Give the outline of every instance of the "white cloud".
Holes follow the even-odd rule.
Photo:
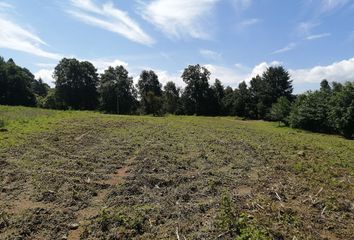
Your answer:
[[[250,18],[252,19],[247,19],[239,23],[237,27],[240,30],[242,30],[251,26],[258,24],[260,21],[261,23],[261,20],[257,18]]]
[[[181,77],[182,73],[182,71],[179,72],[175,74],[171,74],[167,71],[161,70],[155,70],[155,72],[158,76],[159,77],[159,81],[161,82],[163,86],[166,85],[167,82],[171,81],[175,83],[177,87],[185,87],[185,83],[183,81]]]
[[[103,73],[107,68],[111,66],[111,67],[122,66],[126,68],[128,67],[128,63],[118,59],[95,59],[91,60],[86,60],[92,63],[97,69],[98,71],[98,73]],[[85,60],[80,60],[83,61]]]
[[[140,12],[143,18],[151,23],[157,28],[170,37],[178,38],[189,37],[200,39],[208,39],[210,36],[210,26],[208,29],[204,26],[211,14],[214,6],[219,0],[154,0],[147,3],[141,3]]]
[[[277,54],[286,52],[291,50],[295,48],[297,45],[296,43],[291,43],[289,44],[283,48],[279,49],[274,51],[273,54]]]
[[[311,35],[306,37],[306,40],[314,40],[327,37],[331,36],[331,33],[321,33],[323,34],[319,34]]]
[[[43,81],[44,82],[48,84],[49,86],[54,87],[54,83],[53,74],[54,70],[52,69],[40,69],[40,70],[34,73],[34,74],[36,78],[37,79],[41,78]]]
[[[329,81],[337,81],[341,82],[348,81],[354,81],[354,58],[350,58],[352,59],[344,60],[325,66],[316,66],[312,68],[305,69],[289,70],[294,80],[294,83],[298,84],[305,83],[319,83],[321,80],[326,79]]]
[[[90,0],[71,0],[72,5],[74,8],[67,11],[71,15],[81,21],[87,24],[102,28],[109,31],[113,32],[125,37],[130,40],[139,43],[146,45],[152,45],[154,42],[154,40],[140,28],[139,24],[129,17],[128,13],[125,12],[117,8],[110,2],[99,6]]]
[[[62,57],[60,54],[50,52],[43,50],[42,46],[47,45],[41,38],[22,27],[14,22],[9,20],[7,16],[3,14],[0,14],[0,48],[4,48],[19,51],[25,52],[30,54],[46,58],[58,60]]]
[[[201,56],[202,56],[206,59],[216,61],[221,59],[222,58],[222,54],[208,49],[201,49],[199,52]]]

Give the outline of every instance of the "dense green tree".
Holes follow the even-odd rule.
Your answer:
[[[151,70],[149,71],[144,70],[140,75],[140,77],[137,85],[140,97],[141,106],[144,113],[149,114],[159,115],[161,113],[162,109],[162,92],[161,85],[155,72]]]
[[[309,92],[305,94],[299,96],[295,102],[290,115],[290,125],[293,127],[308,130],[320,132],[330,132],[334,130],[330,123],[329,118],[329,109],[330,111],[329,99],[327,95],[319,91]]]
[[[329,82],[325,79],[321,81],[320,86],[320,91],[324,93],[330,94],[332,90],[330,84],[329,86]]]
[[[34,80],[31,85],[31,90],[32,88],[33,93],[39,96],[43,97],[47,96],[48,92],[50,88],[48,84],[44,83],[40,77],[39,80]]]
[[[210,72],[206,68],[201,66],[198,64],[196,65],[189,65],[184,71],[182,75],[182,79],[187,85],[184,90],[182,97],[184,101],[184,106],[187,114],[205,115],[209,115],[210,111],[210,104],[209,106],[211,93],[209,85]]]
[[[238,89],[235,90],[235,101],[234,108],[235,113],[237,116],[249,118],[249,117],[254,115],[254,114],[251,109],[251,94],[248,88],[246,83],[244,81],[239,84]]]
[[[354,132],[354,82],[348,82],[341,87],[341,91],[335,91],[330,100],[331,109],[330,107],[330,120],[332,125],[336,130],[338,132],[344,135],[345,137],[350,138],[353,136]]]
[[[225,88],[225,95],[223,99],[222,98],[222,103],[224,107],[225,115],[229,115],[230,116],[235,114],[234,108],[235,98],[235,93],[233,89],[229,86]]]
[[[260,119],[264,119],[269,111],[268,106],[272,101],[267,91],[267,85],[265,81],[258,75],[257,76],[252,78],[250,82],[250,86],[249,90],[251,98],[250,103],[250,112],[249,114],[251,118]]]
[[[288,118],[290,114],[291,108],[291,103],[285,96],[281,96],[283,97],[278,98],[277,102],[272,105],[271,113],[272,119],[272,120],[281,122],[285,124],[285,125],[289,125],[289,120]]]
[[[278,98],[283,96],[289,99],[290,101],[292,98],[292,93],[293,89],[292,82],[289,72],[285,70],[282,66],[277,66],[273,67],[269,67],[262,75],[262,79],[265,83],[265,89],[269,98],[270,102],[265,102],[264,104],[269,107],[274,103],[276,102]]]
[[[215,108],[215,115],[225,115],[225,107],[223,101],[223,100],[225,96],[225,89],[220,80],[219,79],[215,79],[214,85],[210,88],[212,89],[215,100],[215,103],[213,104]]]
[[[54,78],[56,81],[56,90],[57,98],[59,99],[67,105],[67,107],[74,109],[84,109],[91,110],[96,108],[98,104],[98,95],[97,88],[99,80],[96,68],[89,62],[85,61],[81,62],[75,59],[71,59],[63,58],[55,68],[54,73]]]
[[[7,62],[0,56],[0,104],[7,105],[14,105],[35,106],[36,102],[35,96],[31,89],[31,82],[35,81],[34,76],[28,69],[17,66],[14,61],[10,58]]]
[[[168,81],[164,87],[163,97],[164,111],[168,113],[175,114],[176,114],[177,110],[178,110],[179,98],[180,91],[179,90],[176,86],[175,83],[170,81],[169,83]]]
[[[110,67],[101,74],[99,91],[101,98],[101,109],[104,111],[109,113],[126,114],[132,113],[136,108],[136,102],[137,104],[136,95],[136,90],[133,84],[133,78],[129,76],[128,71],[122,66],[117,66],[116,68]]]

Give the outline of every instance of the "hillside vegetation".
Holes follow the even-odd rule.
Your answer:
[[[34,108],[0,106],[0,239],[352,239],[354,226],[354,189],[353,185],[354,165],[354,145],[352,141],[333,135],[318,134],[282,127],[275,123],[259,121],[244,121],[231,117],[168,116],[164,117],[108,115],[92,112],[45,110]]]
[[[239,83],[238,88],[225,87],[218,78],[211,84],[211,72],[204,66],[198,64],[186,66],[180,78],[185,83],[185,88],[177,87],[173,81],[166,82],[163,87],[157,74],[151,70],[142,70],[136,85],[126,69],[122,66],[108,67],[102,74],[98,74],[97,70],[91,62],[74,59],[63,58],[56,66],[53,75],[55,82],[55,88],[51,88],[40,79],[36,80],[34,75],[27,69],[19,66],[10,58],[7,62],[0,56],[0,104],[15,106],[37,106],[42,108],[66,110],[94,110],[112,114],[152,115],[161,116],[165,114],[209,116],[237,116],[246,119],[278,121],[292,127],[317,132],[341,134],[347,138],[352,138],[354,133],[354,82],[339,83],[335,82],[330,83],[325,79],[321,81],[320,89],[313,92],[309,91],[298,95],[293,94],[293,81],[289,72],[283,66],[272,66],[266,69],[263,73],[252,78],[247,84],[246,81]]]

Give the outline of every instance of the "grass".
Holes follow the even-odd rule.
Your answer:
[[[0,106],[0,116],[7,131],[0,132],[0,239],[32,238],[59,239],[64,236],[72,239],[114,239],[118,237],[128,239],[172,239],[177,237],[189,239],[319,239],[350,239],[354,225],[354,189],[352,184],[354,173],[354,145],[352,141],[333,135],[318,134],[281,127],[276,123],[257,121],[244,121],[229,117],[168,116],[156,118],[148,116],[123,116],[105,115],[93,112],[58,111],[30,108]],[[69,227],[74,223],[79,223],[79,228],[74,230]]]

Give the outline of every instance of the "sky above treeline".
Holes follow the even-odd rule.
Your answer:
[[[108,66],[124,65],[136,81],[142,69],[152,69],[157,73],[161,82],[174,81],[179,86],[185,86],[180,77],[184,68],[191,64],[200,64],[212,71],[211,82],[216,78],[220,79],[225,86],[237,87],[241,81],[249,81],[252,77],[262,73],[267,67],[282,64],[291,74],[296,94],[311,89],[317,89],[322,79],[341,82],[354,81],[354,1],[348,0],[167,0],[0,0],[0,55],[6,59],[13,58],[16,63],[29,69],[38,77],[54,87],[52,75],[55,66],[62,57],[71,57],[92,62],[101,74]]]

